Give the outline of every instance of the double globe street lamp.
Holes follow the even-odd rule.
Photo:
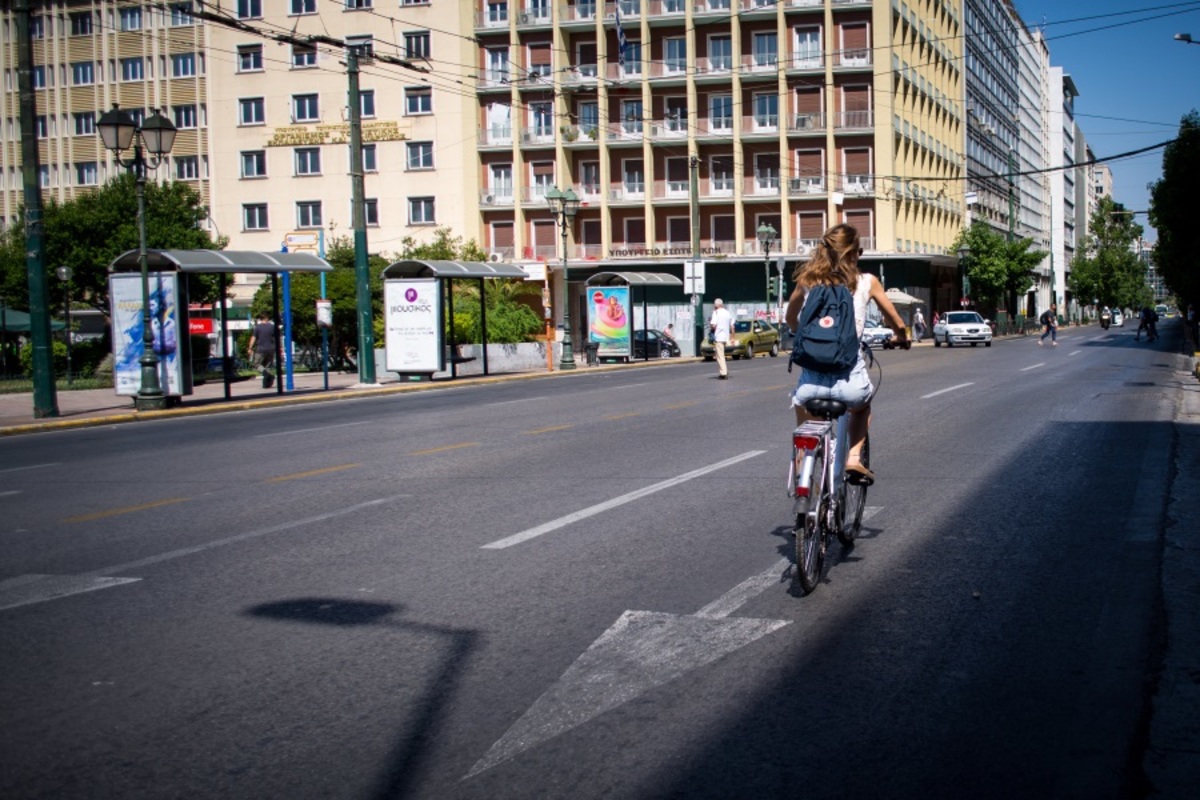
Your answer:
[[[64,308],[66,343],[66,371],[67,385],[72,386],[72,335],[70,311],[70,294],[69,283],[73,275],[73,269],[69,266],[63,265],[56,268],[56,275],[62,281],[64,296]]]
[[[141,366],[141,384],[134,404],[138,411],[166,408],[166,400],[160,382],[158,369],[159,361],[154,351],[147,259],[145,206],[146,170],[156,170],[163,162],[172,149],[177,131],[175,125],[152,107],[150,116],[139,125],[134,116],[114,103],[113,108],[104,114],[96,124],[104,146],[113,153],[116,161],[135,175],[137,202],[137,217],[139,236],[139,260],[142,294],[143,352],[139,362]],[[121,153],[133,147],[133,157],[128,160],[121,158]]]
[[[777,239],[777,230],[771,225],[763,222],[757,229],[757,237],[763,251],[766,282],[766,311],[769,316],[771,306],[770,301],[771,286],[770,267],[770,251]]]
[[[556,187],[552,187],[545,195],[548,206],[557,219],[560,229],[562,243],[563,263],[563,317],[564,337],[559,370],[575,370],[575,364],[571,336],[571,327],[569,317],[570,303],[568,281],[568,258],[567,243],[568,231],[580,207],[580,199],[571,188],[561,193]]]

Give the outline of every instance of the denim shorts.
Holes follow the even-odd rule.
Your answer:
[[[825,373],[802,369],[798,384],[791,396],[793,406],[802,406],[809,399],[830,399],[844,402],[851,409],[858,409],[869,403],[874,390],[865,362],[861,357],[849,373],[835,374]]]

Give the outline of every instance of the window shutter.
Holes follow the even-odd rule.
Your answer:
[[[644,218],[627,219],[625,228],[627,237],[626,244],[645,244],[646,240],[646,226]]]
[[[821,113],[821,92],[819,88],[812,88],[810,89],[797,89],[795,94],[796,110],[798,114]]]
[[[847,50],[861,50],[867,48],[868,36],[866,23],[859,23],[855,24],[846,24],[842,26],[843,49]]]
[[[873,232],[871,226],[871,212],[868,210],[846,210],[844,213],[844,222],[852,226],[857,230],[860,237],[873,237]]]
[[[797,161],[798,177],[803,178],[820,178],[824,176],[824,158],[823,151],[817,150],[797,151]]]
[[[845,170],[847,174],[864,175],[870,173],[870,160],[871,152],[869,148],[844,149]]]
[[[512,248],[514,241],[514,225],[510,222],[493,223],[492,228],[492,241],[493,247],[498,249],[505,248]]]
[[[549,43],[543,44],[529,45],[530,66],[548,66],[552,64],[551,53],[551,47]]]
[[[533,224],[533,232],[534,244],[537,246],[553,246],[555,243],[555,225],[553,221],[535,221]]]
[[[713,227],[713,239],[717,241],[733,241],[735,238],[735,218],[731,215],[722,215],[718,216],[714,216],[712,221]]]
[[[808,240],[818,239],[822,237],[826,228],[824,212],[803,212],[798,215],[799,217],[800,238]]]
[[[847,86],[843,88],[843,93],[844,111],[866,111],[870,110],[870,102],[869,87],[865,86]]]

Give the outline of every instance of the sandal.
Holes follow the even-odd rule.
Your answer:
[[[848,463],[845,468],[848,480],[853,483],[869,486],[873,484],[875,479],[874,473],[868,468],[860,463]]]

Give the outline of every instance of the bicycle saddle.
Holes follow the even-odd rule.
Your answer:
[[[815,398],[806,401],[804,405],[807,411],[815,416],[827,419],[832,419],[842,416],[847,410],[847,405],[841,401],[826,399]]]

